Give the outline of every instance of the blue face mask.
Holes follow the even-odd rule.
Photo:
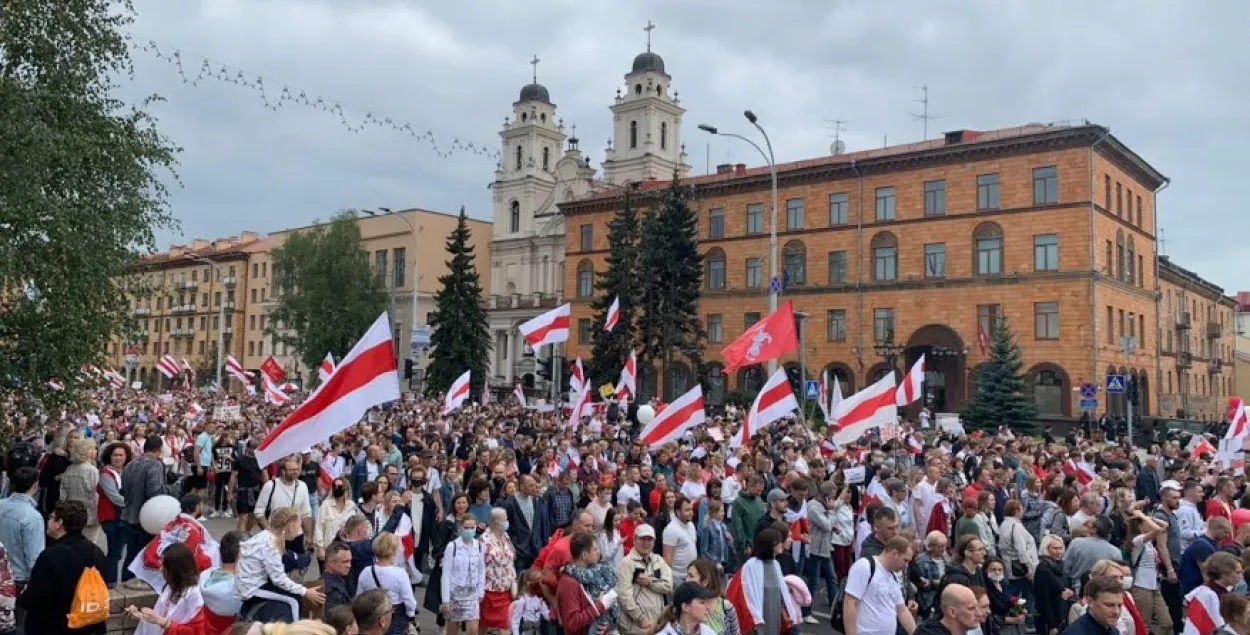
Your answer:
[[[510,526],[510,525],[509,521],[505,520],[502,527],[503,531],[507,532],[509,530]]]
[[[462,539],[467,542],[471,541],[476,538],[477,533],[475,529],[462,529]]]

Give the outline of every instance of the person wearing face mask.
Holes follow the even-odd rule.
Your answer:
[[[324,570],[326,548],[337,539],[347,519],[358,513],[349,485],[350,481],[345,477],[339,477],[332,482],[329,497],[322,501],[315,520],[314,535],[315,553],[320,570]]]
[[[442,559],[440,612],[446,621],[446,635],[457,635],[461,623],[470,635],[477,633],[482,600],[486,590],[486,571],[482,544],[477,540],[478,523],[473,515],[467,512],[459,515],[456,520],[459,528],[459,536],[445,547]]]
[[[993,626],[989,631],[1011,635],[1023,632],[1024,614],[1012,615],[1011,597],[1006,593],[1006,568],[1003,561],[996,556],[988,557],[984,565],[987,595],[990,603],[990,615],[989,620],[993,620]]]
[[[1091,601],[1094,596],[1090,590],[1095,581],[1107,582],[1119,585],[1124,591],[1119,603],[1123,608],[1110,627],[1109,635],[1147,635],[1146,625],[1128,591],[1132,576],[1128,566],[1120,562],[1108,559],[1099,561],[1090,569],[1088,579],[1081,585],[1082,597],[1070,608],[1068,615],[1069,624],[1076,624],[1089,610],[1099,608]]]
[[[487,531],[481,536],[482,555],[485,565],[485,592],[481,602],[480,616],[481,620],[480,628],[488,630],[509,630],[511,626],[509,611],[512,599],[512,589],[517,581],[515,565],[516,553],[507,532],[509,523],[506,511],[500,508],[496,508],[491,511]]]

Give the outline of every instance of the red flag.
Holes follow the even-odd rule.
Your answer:
[[[260,370],[271,379],[274,384],[280,383],[285,379],[286,375],[285,371],[280,363],[271,355],[260,365]]]
[[[792,305],[791,301],[787,301],[779,309],[748,329],[738,338],[722,350],[722,355],[727,363],[726,372],[742,367],[769,361],[798,350],[797,336]]]
[[[989,340],[988,336],[982,324],[978,323],[978,328],[977,339],[980,352],[983,357],[986,356]]]

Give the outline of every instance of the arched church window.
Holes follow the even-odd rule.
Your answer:
[[[546,122],[546,117],[545,113],[541,113],[543,114],[540,114],[540,121],[544,123]]]
[[[542,168],[545,172],[549,170],[549,165],[550,151],[548,147],[544,147],[542,151]]]
[[[660,131],[660,145],[661,149],[667,149],[667,134],[668,128],[666,122],[661,122]]]
[[[515,151],[515,170],[522,170],[523,160],[523,150],[522,146],[518,145]]]
[[[528,114],[522,111],[521,116],[521,121],[523,122],[527,121],[528,117]]]
[[[509,223],[510,233],[515,233],[519,232],[520,218],[520,210],[519,201],[511,201]]]
[[[637,121],[631,121],[629,125],[629,147],[632,149],[637,147],[638,131],[638,126]]]
[[[643,94],[642,93],[642,86],[640,83],[635,85],[635,93],[639,95]]]

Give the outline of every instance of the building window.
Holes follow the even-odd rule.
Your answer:
[[[542,169],[545,171],[549,171],[550,163],[550,150],[547,146],[542,149]]]
[[[762,287],[763,270],[761,258],[748,258],[746,262],[746,286],[749,288],[758,288]]]
[[[788,199],[786,203],[787,230],[800,230],[804,228],[804,199],[800,198]]]
[[[1125,248],[1124,235],[1122,231],[1118,230],[1116,237],[1116,264],[1115,279],[1119,281],[1123,281],[1125,276]]]
[[[979,331],[984,332],[987,338],[993,338],[996,332],[1000,313],[1000,305],[996,304],[977,305],[977,321]]]
[[[846,340],[846,311],[843,309],[827,310],[827,331],[826,333],[827,341],[834,342],[842,342]]]
[[[520,230],[520,206],[518,201],[512,201],[510,207],[510,214],[509,223],[510,233],[518,233]]]
[[[848,224],[848,217],[849,199],[847,193],[835,193],[830,195],[830,205],[829,222],[830,226],[844,225]]]
[[[256,315],[250,315],[249,318],[249,330],[256,330]]]
[[[1106,243],[1105,265],[1104,274],[1108,277],[1113,277],[1113,249],[1111,240],[1107,240]]]
[[[891,187],[876,188],[876,221],[889,221],[895,219],[895,207],[896,203],[895,188]]]
[[[720,343],[724,341],[723,322],[723,315],[719,314],[710,314],[707,318],[707,334],[709,343]]]
[[[1146,271],[1144,267],[1144,259],[1142,255],[1137,255],[1138,271],[1137,280],[1139,288],[1144,288],[1144,284]]]
[[[251,302],[255,303],[258,302],[258,289],[254,288],[251,291]],[[184,298],[180,298],[180,302]]]
[[[593,224],[584,224],[580,226],[580,243],[581,251],[586,252],[593,250]]]
[[[629,147],[632,149],[637,148],[638,140],[638,126],[637,121],[630,121],[629,126]]]
[[[1059,339],[1059,308],[1057,302],[1042,302],[1034,304],[1035,328],[1035,339]]]
[[[802,242],[795,240],[786,244],[782,251],[784,272],[786,278],[785,282],[789,285],[801,285],[805,283],[805,248]]]
[[[706,266],[706,285],[709,290],[723,290],[726,286],[726,257],[724,251],[717,249],[710,250],[705,258]]]
[[[891,308],[878,308],[874,310],[874,342],[892,342],[894,339],[895,328],[894,321],[894,310]]]
[[[1000,275],[1003,270],[1003,234],[1001,228],[995,223],[983,223],[974,230],[973,236],[975,260],[975,274],[980,275]]]
[[[255,342],[248,342],[247,347],[248,345],[248,355],[250,356],[254,356],[255,354]]]
[[[759,234],[764,232],[764,204],[749,204],[747,207],[747,234]]]
[[[893,281],[897,279],[897,241],[893,234],[883,231],[872,238],[871,245],[874,267],[874,281]]]
[[[592,339],[591,334],[591,320],[587,318],[580,318],[578,321],[578,343],[583,345],[590,344]]]
[[[1000,186],[998,174],[986,174],[977,176],[977,207],[978,211],[991,211],[1000,209]]]
[[[723,208],[712,208],[709,213],[709,218],[708,235],[709,239],[720,239],[725,237],[725,218]]]
[[[1061,377],[1058,373],[1048,370],[1043,370],[1034,375],[1032,382],[1033,394],[1033,399],[1039,414],[1061,416],[1064,396]]]
[[[387,268],[388,252],[385,250],[379,250],[375,252],[375,274],[378,280],[384,284],[387,278]]]
[[[667,134],[668,128],[666,122],[661,122],[660,127],[660,146],[662,150],[667,148]]]
[[[1127,267],[1126,280],[1130,285],[1135,284],[1136,272],[1136,257],[1134,239],[1133,235],[1129,235],[1127,239],[1126,248],[1126,259]]]
[[[748,329],[760,321],[762,315],[758,312],[746,312],[744,315],[744,330]]]
[[[946,208],[946,182],[942,180],[924,182],[925,216],[941,216],[945,214]]]
[[[1104,210],[1109,213],[1111,210],[1112,197],[1111,178],[1110,174],[1104,174]]]
[[[1142,196],[1138,195],[1136,198],[1136,223],[1139,227],[1143,226],[1143,201]]]
[[[393,256],[393,285],[397,288],[401,288],[405,285],[406,269],[406,248],[401,247],[393,249],[392,258]],[[264,294],[262,288],[262,298]]]
[[[946,276],[946,247],[944,243],[933,243],[924,245],[925,269],[925,278],[940,278]]]
[[[1117,182],[1115,186],[1116,200],[1116,213],[1118,218],[1123,218],[1123,191],[1121,183]]]
[[[577,293],[578,297],[583,298],[590,297],[593,293],[593,267],[589,261],[583,261],[578,265],[577,274]]]
[[[848,256],[846,251],[835,251],[828,254],[829,271],[828,276],[829,284],[842,284],[847,282],[848,272]]]
[[[1058,203],[1058,172],[1055,166],[1040,167],[1033,170],[1034,205],[1053,204]]]
[[[1058,271],[1059,267],[1058,253],[1059,247],[1059,238],[1057,234],[1044,234],[1034,236],[1035,267],[1035,271]]]
[[[1125,311],[1121,309],[1117,311],[1118,321],[1118,330],[1117,339],[1121,339],[1126,336],[1126,328]]]
[[[208,307],[209,298],[208,293],[201,293],[201,307]]]
[[[523,165],[523,149],[521,145],[518,145],[515,150],[515,170],[521,170]]]
[[[267,262],[262,262],[261,265],[261,277],[266,279],[267,275]]]

